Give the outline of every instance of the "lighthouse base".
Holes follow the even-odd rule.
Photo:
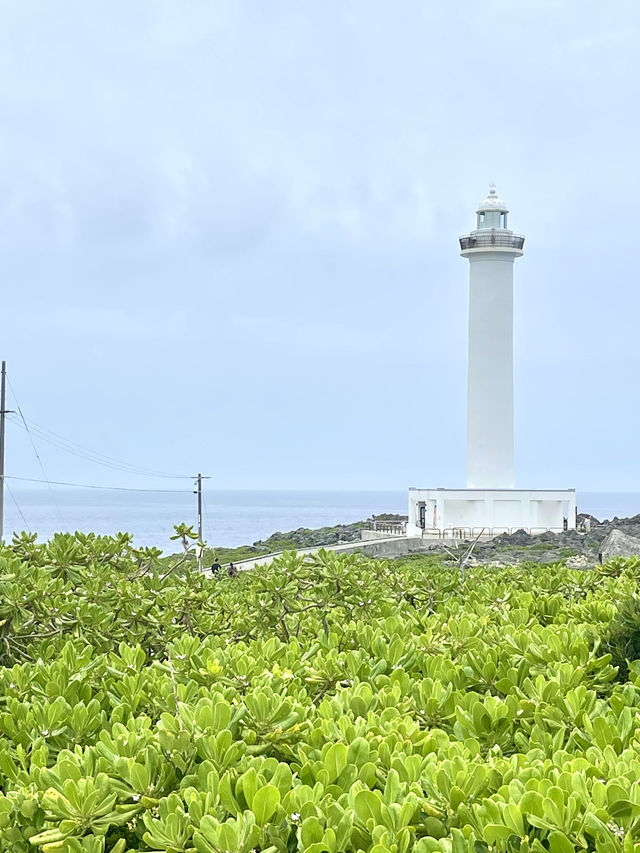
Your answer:
[[[428,536],[465,538],[479,536],[494,536],[522,529],[531,534],[547,532],[561,532],[566,529],[574,529],[576,525],[576,504],[575,489],[552,490],[494,489],[424,489],[410,488],[409,493],[409,509],[407,531],[408,537],[424,537]]]

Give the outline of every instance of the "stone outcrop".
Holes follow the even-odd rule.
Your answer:
[[[584,569],[591,568],[593,565],[585,555],[574,555],[566,559],[565,564],[567,568],[576,569]]]
[[[640,556],[640,538],[635,536],[631,536],[616,528],[611,532],[601,544],[599,554],[599,561],[602,563],[613,557],[618,556],[626,557],[633,556]]]

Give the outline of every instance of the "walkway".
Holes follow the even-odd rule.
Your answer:
[[[295,552],[299,555],[305,555],[314,554],[321,550],[344,554],[357,553],[379,557],[396,557],[419,551],[426,551],[441,544],[440,540],[424,540],[395,535],[385,538],[369,540],[360,540],[347,543],[317,546],[299,549]],[[234,561],[234,565],[240,570],[252,569],[258,566],[267,565],[285,552],[279,552],[250,558],[240,561]]]

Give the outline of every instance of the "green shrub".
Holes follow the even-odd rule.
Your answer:
[[[171,569],[154,550],[136,549],[129,536],[99,537],[77,534],[42,543],[23,535],[0,552],[0,851],[38,853],[225,853],[359,853],[571,853],[640,853],[640,664],[632,664],[627,679],[614,666],[636,654],[638,611],[634,571],[579,572],[561,566],[469,569],[463,586],[457,570],[440,566],[432,556],[391,563],[323,552],[303,559],[290,552],[270,566],[232,578],[208,578],[182,566]]]
[[[633,596],[623,600],[618,607],[616,617],[609,630],[606,642],[606,647],[612,657],[612,663],[618,668],[619,680],[628,681],[629,671],[628,661],[640,660],[640,598]]]

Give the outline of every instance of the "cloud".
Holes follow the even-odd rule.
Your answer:
[[[105,340],[113,344],[121,341],[154,342],[159,343],[175,336],[185,335],[189,327],[188,313],[181,308],[170,314],[150,309],[126,309],[92,304],[83,306],[70,305],[44,310],[36,306],[28,313],[12,316],[12,333],[17,334],[32,335],[38,337],[54,332],[58,336],[74,341]]]
[[[640,304],[633,278],[639,175],[636,166],[640,61],[636,48],[640,10],[635,0],[622,0],[615,10],[590,0],[575,8],[546,0],[445,4],[409,0],[399,6],[368,0],[303,4],[289,0],[95,2],[4,4],[0,37],[0,271],[8,326],[4,344],[19,364],[23,383],[45,397],[54,355],[68,367],[67,384],[83,390],[87,413],[100,404],[98,362],[119,355],[104,371],[129,402],[146,393],[132,430],[110,430],[114,456],[135,457],[147,431],[153,401],[177,386],[202,401],[198,419],[178,411],[172,424],[202,456],[211,451],[211,422],[223,433],[229,452],[216,469],[233,485],[237,459],[263,483],[308,484],[325,477],[324,460],[311,453],[304,477],[287,455],[287,446],[314,447],[325,435],[297,431],[270,402],[272,388],[301,405],[312,390],[350,415],[340,426],[353,447],[347,485],[371,473],[371,458],[358,460],[358,437],[394,447],[401,481],[407,471],[445,483],[454,460],[460,459],[465,380],[466,264],[457,257],[456,238],[473,224],[475,206],[492,178],[511,206],[513,228],[527,235],[526,256],[516,267],[517,352],[531,379],[516,389],[523,412],[550,409],[557,434],[572,434],[576,456],[590,452],[612,416],[592,409],[598,387],[567,401],[566,386],[606,361],[610,388],[626,394],[639,370],[632,329]],[[264,416],[278,422],[278,436],[249,451],[214,413],[222,398],[231,421],[245,418],[246,388],[260,382]],[[352,395],[364,376],[371,390],[392,388],[401,412],[379,427]],[[616,423],[616,454],[628,456],[637,439],[628,422]],[[521,445],[522,474],[537,472],[536,450]],[[560,450],[549,465],[565,466]]]

